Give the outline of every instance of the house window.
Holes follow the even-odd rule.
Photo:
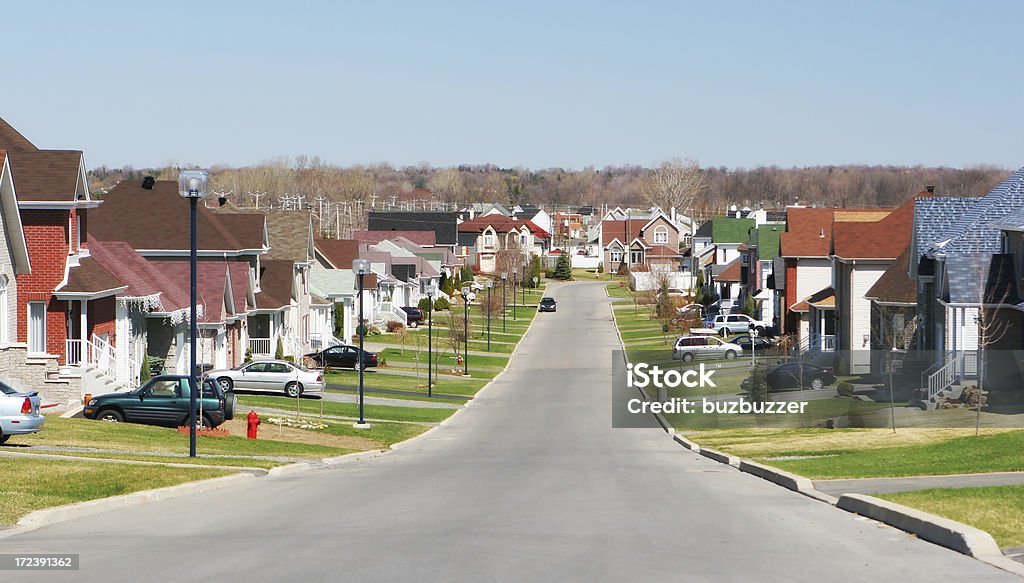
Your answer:
[[[29,302],[29,318],[28,351],[31,353],[41,354],[46,353],[46,302]]]
[[[483,236],[483,244],[485,248],[493,248],[495,244],[495,237],[493,233],[485,233]]]
[[[610,253],[610,261],[613,263],[617,263],[621,262],[623,257],[622,250],[617,248],[613,248]]]
[[[655,228],[654,238],[655,244],[668,244],[668,231],[666,227],[662,225]]]
[[[520,236],[520,245],[525,247],[527,243],[527,238],[525,234],[521,235]]]
[[[632,250],[630,254],[630,263],[636,264],[643,263],[643,255],[644,257],[643,251],[639,250]]]
[[[8,279],[6,275],[0,275],[0,344],[6,345],[9,341],[9,335],[8,294],[7,290],[8,284]]]

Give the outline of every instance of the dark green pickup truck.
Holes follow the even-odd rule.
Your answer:
[[[153,378],[139,388],[129,392],[115,392],[91,398],[82,412],[86,418],[115,422],[126,422],[174,427],[187,426],[189,421],[190,387],[189,377],[184,375],[162,375]],[[236,401],[235,395],[230,393],[225,394],[218,384],[207,379],[202,382],[203,387],[201,400],[197,402],[197,415],[201,410],[201,422],[204,427],[215,427],[233,418]]]

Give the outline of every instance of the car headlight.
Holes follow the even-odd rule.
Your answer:
[[[96,406],[98,402],[98,400],[94,398],[95,399],[90,399],[90,401],[86,404],[89,406]]]

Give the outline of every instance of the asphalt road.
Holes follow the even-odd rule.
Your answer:
[[[397,452],[362,462],[280,478],[261,478],[244,485],[63,523],[0,541],[2,552],[71,552],[81,554],[80,573],[40,573],[30,580],[5,571],[3,581],[167,581],[195,576],[208,581],[849,581],[1016,580],[1002,571],[689,453],[656,429],[611,429],[611,351],[618,347],[601,285],[573,284],[549,288],[559,302],[559,312],[540,315],[509,370],[450,425]]]

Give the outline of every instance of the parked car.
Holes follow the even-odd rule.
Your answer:
[[[296,397],[307,392],[322,392],[324,388],[323,371],[308,369],[283,360],[256,360],[231,369],[215,370],[208,373],[208,377],[218,383],[225,394],[234,390],[261,390],[283,392],[290,397]]]
[[[336,345],[315,353],[307,354],[306,358],[317,366],[323,368],[331,367],[340,368],[352,368],[359,371],[361,361],[361,367],[378,367],[378,357],[377,353],[364,350],[361,359],[357,357],[359,350],[358,346],[342,345]]]
[[[184,375],[161,375],[151,379],[140,387],[129,392],[116,392],[93,397],[86,405],[82,414],[87,418],[113,422],[126,422],[173,427],[189,425],[190,379]],[[218,384],[207,378],[201,381],[202,388],[201,399],[197,400],[197,407],[201,412],[201,424],[206,427],[215,427],[234,417],[236,398],[234,394],[224,392]]]
[[[805,362],[792,362],[779,365],[769,370],[766,376],[766,381],[770,391],[778,391],[788,389],[796,389],[809,388],[817,390],[836,382],[836,377],[833,368],[820,366]]]
[[[556,312],[557,304],[554,298],[550,297],[542,297],[539,303],[538,312]]]
[[[728,314],[726,315],[717,315],[709,319],[708,323],[708,327],[716,330],[720,335],[724,336],[728,333],[734,334],[741,333],[745,333],[752,329],[756,329],[762,335],[771,327],[770,323],[753,319],[745,314]]]
[[[755,348],[758,353],[772,347],[773,343],[766,338],[759,336],[752,337],[748,334],[744,334],[730,338],[730,342],[734,343],[740,346],[744,352],[748,353]]]
[[[673,347],[672,359],[679,359],[689,363],[696,358],[717,358],[734,359],[737,355],[742,353],[742,347],[713,336],[685,336],[677,339]]]
[[[409,327],[417,327],[420,322],[424,321],[424,312],[417,307],[403,307],[402,310],[407,314],[407,322]]]
[[[11,436],[28,434],[40,431],[44,427],[45,419],[40,413],[40,400],[36,391],[21,392],[0,381],[0,444],[5,443]]]

